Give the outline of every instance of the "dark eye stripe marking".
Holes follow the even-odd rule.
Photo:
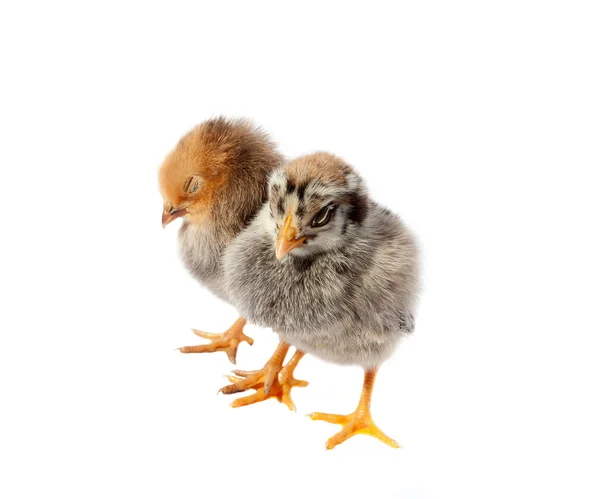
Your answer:
[[[286,189],[286,193],[289,194],[291,194],[296,188],[295,184],[291,182],[288,182]]]
[[[364,195],[353,193],[350,197],[349,202],[351,207],[349,212],[348,217],[351,221],[359,225],[361,225],[365,218],[369,209],[367,199]]]
[[[347,218],[344,222],[344,223],[341,230],[341,235],[345,235],[347,230],[348,223],[348,219]]]
[[[308,181],[301,183],[297,188],[297,195],[299,200],[302,201],[304,198],[305,193],[307,186],[308,188],[309,181]]]
[[[280,215],[284,215],[284,200],[282,196],[278,201],[277,204],[277,209]]]

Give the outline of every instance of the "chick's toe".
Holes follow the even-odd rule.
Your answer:
[[[243,333],[243,328],[246,323],[245,319],[239,318],[225,333],[219,334],[209,333],[193,329],[194,334],[210,341],[210,343],[201,345],[189,346],[182,347],[178,349],[181,353],[204,353],[209,352],[224,351],[227,355],[230,361],[235,365],[238,345],[244,341],[251,345],[255,342],[253,339]]]
[[[290,345],[281,342],[276,351],[263,368],[255,371],[233,371],[234,376],[228,376],[228,380],[232,383],[218,390],[225,394],[233,394],[251,389],[256,390],[254,394],[236,399],[230,406],[235,407],[241,407],[263,401],[274,397],[280,402],[285,404],[290,410],[295,411],[295,406],[291,397],[291,389],[295,386],[307,387],[308,382],[294,378],[293,373],[299,361],[305,354],[298,350],[285,366],[282,365]]]
[[[365,434],[376,438],[382,442],[394,448],[398,448],[402,447],[396,441],[389,437],[380,429],[373,422],[370,410],[371,395],[376,374],[375,370],[365,371],[365,377],[361,397],[358,405],[355,411],[348,415],[343,415],[315,412],[308,415],[312,420],[316,420],[343,425],[342,429],[326,441],[326,447],[329,451],[341,443],[358,434]]]

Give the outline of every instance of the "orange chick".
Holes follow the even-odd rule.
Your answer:
[[[267,199],[268,180],[272,171],[282,163],[283,157],[268,134],[248,120],[219,117],[208,120],[197,126],[183,136],[173,150],[168,154],[159,170],[159,184],[164,203],[162,217],[162,226],[166,226],[178,218],[183,218],[178,237],[181,259],[191,275],[221,299],[231,302],[223,285],[222,255],[228,244],[249,222]],[[237,347],[243,340],[253,345],[253,339],[244,334],[245,318],[239,317],[229,329],[222,334],[213,334],[193,329],[194,334],[211,341],[207,344],[179,348],[182,353],[192,353],[224,351],[232,363],[236,362]]]

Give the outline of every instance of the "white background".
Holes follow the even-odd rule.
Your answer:
[[[0,190],[2,206],[0,353],[0,494],[3,498],[46,497],[265,497],[486,497],[599,497],[599,290],[600,22],[596,2],[520,1],[492,2],[295,3],[219,2],[166,3],[160,8],[148,2],[3,2],[0,8]],[[359,398],[361,369],[337,367],[306,357],[297,373],[312,384],[294,390],[297,415],[273,400],[250,408],[230,409],[228,397],[214,395],[231,367],[224,354],[184,356],[173,349],[196,342],[189,327],[221,332],[236,318],[235,311],[198,286],[180,265],[176,251],[176,225],[161,229],[157,169],[165,155],[191,126],[217,114],[252,117],[272,133],[288,157],[324,148],[343,156],[363,173],[374,197],[398,212],[419,237],[424,257],[424,287],[416,332],[381,370],[374,392],[373,411],[376,422],[405,447],[395,451],[368,437],[357,437],[329,452],[323,444],[339,428],[302,417],[310,411],[351,412]],[[238,367],[260,368],[278,342],[273,332],[249,328],[256,345],[239,347]]]

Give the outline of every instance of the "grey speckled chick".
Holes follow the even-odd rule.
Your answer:
[[[269,184],[269,201],[262,208],[256,218],[228,247],[225,253],[225,281],[228,294],[242,315],[252,322],[276,330],[283,345],[294,345],[298,350],[338,364],[358,364],[366,370],[363,395],[356,411],[350,417],[313,413],[312,418],[344,424],[344,428],[327,442],[330,449],[358,432],[371,434],[392,446],[398,445],[382,433],[372,422],[369,411],[370,397],[377,367],[390,356],[401,338],[413,330],[418,284],[417,250],[414,239],[397,216],[369,199],[362,181],[356,172],[340,158],[326,153],[317,153],[296,159],[274,173]],[[245,380],[237,379],[232,386],[246,390]],[[225,387],[224,392],[241,391]]]
[[[272,140],[265,132],[248,120],[218,117],[204,122],[187,133],[165,159],[159,171],[159,183],[164,202],[162,218],[163,227],[181,216],[184,220],[179,232],[180,253],[185,266],[196,279],[224,301],[230,300],[223,286],[222,254],[227,246],[251,220],[266,200],[268,180],[274,169],[282,164],[283,158]],[[242,332],[246,322],[242,315],[223,335],[193,330],[197,335],[210,340],[209,344],[181,348],[182,353],[225,351],[231,361],[235,363],[238,344],[242,341],[254,342]]]

